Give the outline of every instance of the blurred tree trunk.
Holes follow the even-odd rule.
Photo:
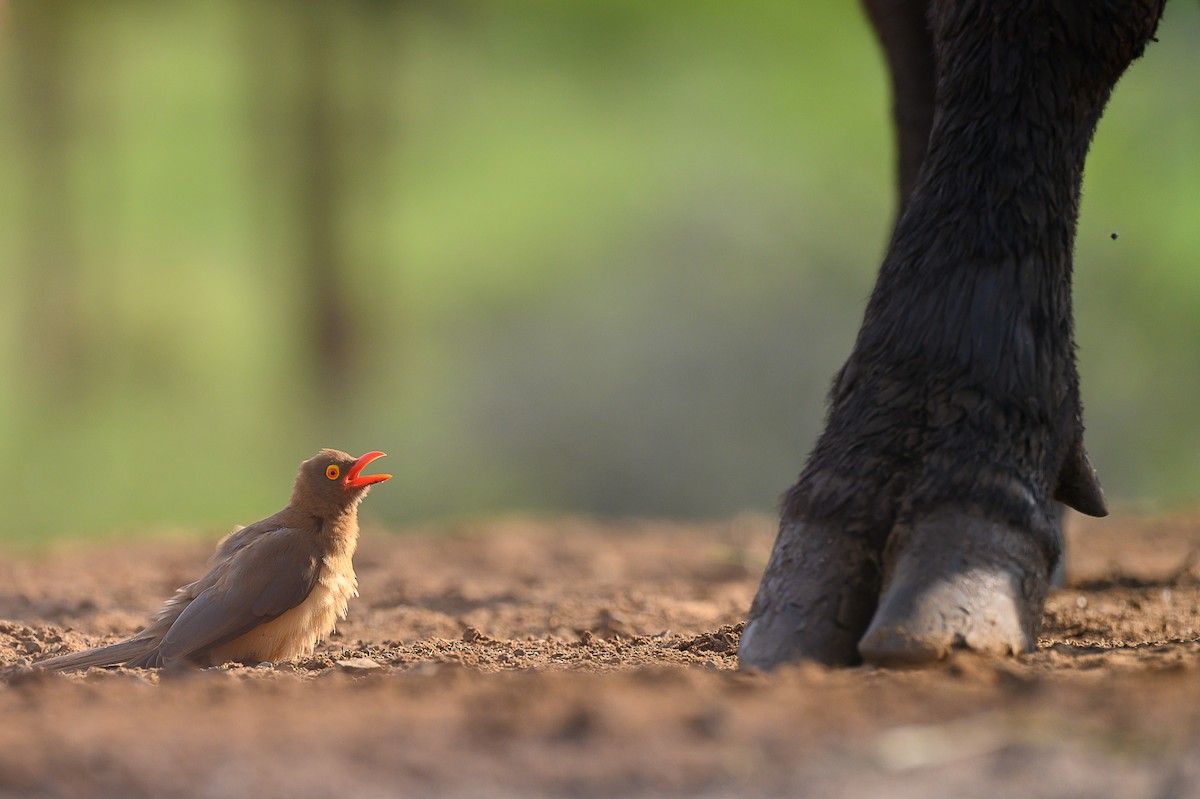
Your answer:
[[[76,396],[86,376],[85,363],[86,346],[81,315],[77,220],[73,199],[69,148],[73,104],[69,89],[66,37],[73,4],[62,0],[38,0],[10,5],[9,35],[14,49],[13,71],[24,169],[23,194],[24,211],[22,261],[18,273],[22,282],[24,343],[28,373],[34,375],[33,388],[49,397],[69,399]]]
[[[399,50],[401,3],[361,0],[349,2],[262,0],[244,5],[249,137],[254,155],[248,189],[258,194],[256,236],[263,263],[280,265],[279,271],[293,291],[300,353],[315,411],[323,415],[331,410],[321,401],[328,396],[343,406],[346,393],[329,390],[357,379],[370,354],[364,350],[374,316],[396,311],[369,289],[371,270],[387,269],[385,237],[353,239],[347,217],[350,205],[373,213],[387,202],[374,202],[370,192],[391,191],[379,177],[379,168],[396,135],[392,107],[396,58]],[[375,231],[386,230],[386,220],[371,218],[359,227]]]
[[[333,31],[337,15],[344,7],[324,0],[312,0],[302,5],[303,11],[298,17],[301,46],[296,129],[299,135],[297,210],[302,247],[301,260],[308,332],[312,337],[314,387],[320,392],[342,384],[352,373],[354,327],[343,274],[345,253],[342,244],[345,176],[341,164],[341,129],[334,72],[335,66]],[[342,392],[328,392],[329,397],[341,399]]]
[[[254,234],[260,260],[280,276],[281,285],[291,292],[297,349],[312,410],[320,415],[330,410],[325,400],[339,394],[330,390],[351,377],[355,328],[346,286],[342,223],[344,177],[340,170],[341,133],[334,75],[333,28],[342,5],[315,0],[298,3],[263,0],[242,5],[245,16],[246,79],[250,145],[253,153],[248,190],[257,195]]]
[[[404,15],[411,10],[411,0],[360,0],[346,5],[355,12],[350,29],[356,46],[345,54],[349,90],[343,108],[353,122],[347,133],[345,161],[347,171],[353,178],[354,206],[366,219],[356,218],[357,228],[369,234],[353,240],[356,268],[354,290],[356,306],[364,316],[358,320],[360,335],[387,342],[385,346],[359,350],[360,364],[369,364],[373,375],[402,376],[407,349],[405,296],[402,292],[396,241],[386,233],[395,229],[403,181],[391,168],[402,142],[403,107],[402,60],[412,20]]]

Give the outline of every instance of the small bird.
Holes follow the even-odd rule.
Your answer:
[[[357,510],[370,485],[390,479],[389,474],[361,475],[365,466],[385,454],[374,450],[356,458],[338,450],[325,449],[301,464],[288,505],[276,514],[228,534],[218,544],[207,575],[178,589],[153,618],[150,625],[126,641],[86,651],[58,656],[33,664],[33,669],[59,671],[118,665],[143,668],[218,665],[227,662],[276,662],[312,653],[317,642],[333,631],[337,621],[346,617],[349,598],[358,596],[352,561],[359,533]]]

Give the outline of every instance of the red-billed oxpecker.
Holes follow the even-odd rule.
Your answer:
[[[248,663],[275,662],[311,654],[316,644],[333,631],[338,620],[346,617],[349,598],[357,596],[357,581],[352,563],[359,532],[357,510],[370,485],[390,479],[388,474],[362,475],[363,468],[385,453],[372,451],[356,458],[338,450],[326,449],[301,464],[288,505],[274,515],[232,532],[219,542],[207,575],[178,589],[156,614],[151,624],[128,640],[100,648],[54,657],[33,665],[35,669],[62,671],[98,666],[159,667],[216,665],[232,661]]]

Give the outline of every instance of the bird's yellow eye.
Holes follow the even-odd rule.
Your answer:
[[[340,468],[336,465],[329,465],[326,470],[326,476],[331,480],[337,480],[340,475]]]

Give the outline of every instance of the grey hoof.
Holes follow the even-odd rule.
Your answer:
[[[892,533],[884,558],[884,583],[878,609],[858,648],[865,661],[875,665],[917,665],[944,658],[953,648],[1000,655],[1019,654],[1034,649],[1050,576],[1050,566],[1046,554],[1028,533],[963,512],[943,514],[919,520],[910,527],[897,527]]]
[[[784,522],[741,637],[738,653],[741,666],[769,669],[786,662],[805,660],[831,665],[851,665],[860,661],[856,646],[873,613],[879,588],[879,567],[877,561],[860,541],[840,530],[803,522]]]

